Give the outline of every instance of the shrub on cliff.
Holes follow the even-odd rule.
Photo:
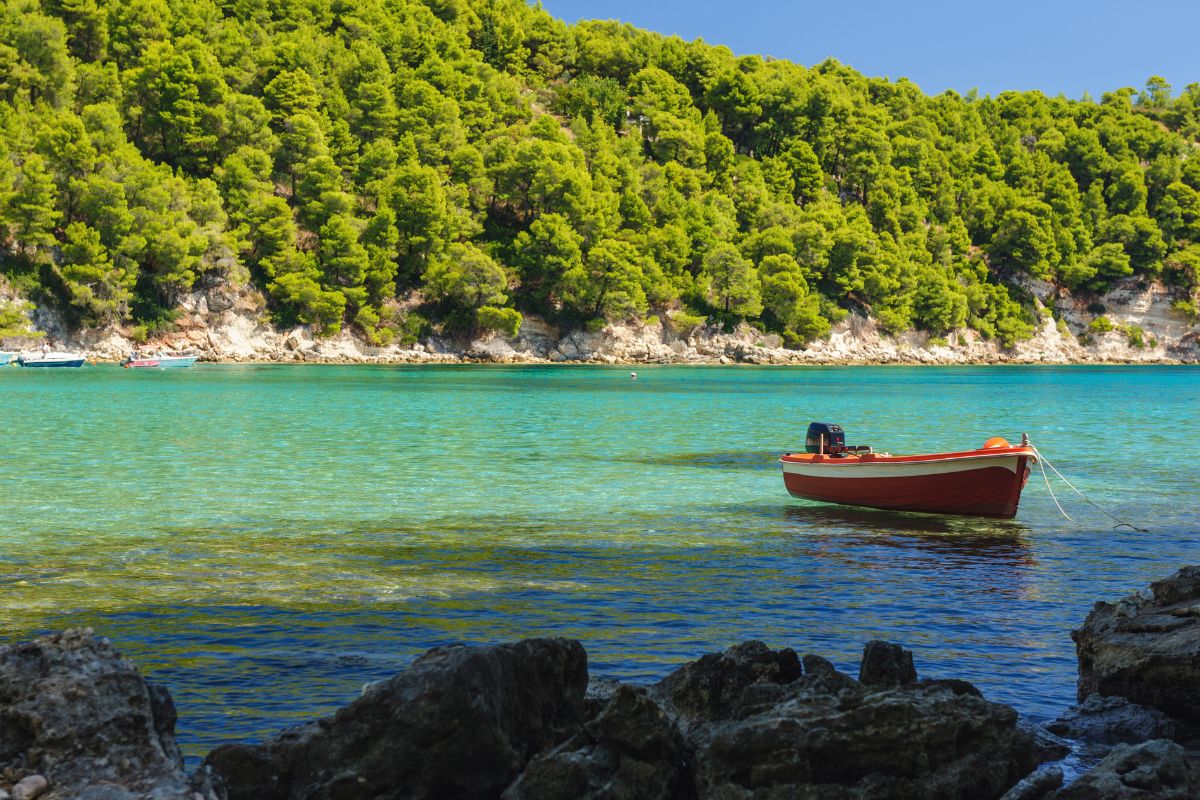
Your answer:
[[[522,320],[522,315],[514,309],[485,306],[477,309],[477,322],[480,329],[484,331],[493,331],[499,333],[507,338],[512,338],[516,336],[520,328]]]

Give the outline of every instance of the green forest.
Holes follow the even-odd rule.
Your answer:
[[[121,325],[141,336],[171,329],[180,297],[199,289],[253,286],[278,325],[310,324],[324,336],[349,328],[379,345],[429,334],[514,333],[525,313],[577,328],[654,316],[678,330],[746,321],[796,347],[823,335],[851,310],[869,314],[889,333],[917,328],[938,336],[967,326],[1006,345],[1031,334],[1036,315],[1026,287],[1034,277],[1080,292],[1100,293],[1123,275],[1155,276],[1178,288],[1186,310],[1200,276],[1200,83],[1177,91],[1160,78],[1079,101],[1034,92],[927,96],[913,82],[869,78],[833,60],[806,67],[600,20],[569,25],[520,0],[6,0],[0,25],[0,221],[5,239],[0,272],[25,298],[56,308],[74,328]]]

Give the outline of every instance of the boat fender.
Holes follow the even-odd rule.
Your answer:
[[[1006,448],[1011,446],[1009,442],[1002,437],[997,436],[987,439],[985,442],[982,449]]]

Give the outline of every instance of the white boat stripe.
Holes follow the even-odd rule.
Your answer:
[[[921,462],[905,461],[888,462],[884,461],[864,462],[848,459],[844,463],[825,461],[815,464],[803,462],[781,461],[784,473],[809,477],[832,478],[893,478],[927,476],[960,472],[995,467],[1003,468],[1016,474],[1018,455],[998,456],[970,456],[954,459]]]

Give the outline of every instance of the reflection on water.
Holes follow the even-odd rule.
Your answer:
[[[0,374],[0,418],[22,422],[0,451],[0,484],[12,499],[0,519],[0,627],[5,641],[72,624],[91,624],[173,690],[180,708],[180,741],[193,759],[221,740],[250,739],[340,705],[432,646],[538,635],[570,635],[586,642],[592,673],[649,682],[679,663],[748,638],[823,654],[853,672],[865,641],[883,637],[912,647],[923,675],[964,678],[1034,717],[1052,717],[1073,699],[1075,663],[1070,633],[1097,599],[1117,597],[1197,559],[1196,473],[1156,457],[1161,441],[1195,441],[1200,372],[1174,369],[640,369],[637,383],[613,369],[341,367],[201,367],[153,376],[100,367],[75,375]],[[1083,490],[1155,533],[1115,530],[1084,507],[1081,528],[1063,520],[1040,485],[1029,484],[1017,520],[969,519],[816,505],[787,498],[778,471],[777,454],[796,447],[810,418],[838,420],[855,438],[898,452],[954,449],[1025,431]],[[1129,440],[1112,419],[1137,419],[1152,435]]]

